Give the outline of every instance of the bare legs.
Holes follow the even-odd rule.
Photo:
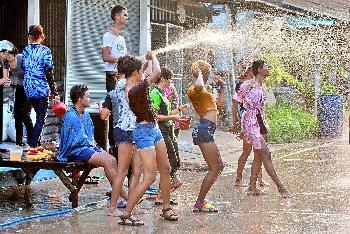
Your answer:
[[[93,165],[99,167],[103,167],[106,175],[110,183],[112,188],[110,206],[108,213],[110,213],[111,209],[112,208],[116,206],[119,195],[117,194],[119,189],[117,183],[117,162],[115,158],[111,155],[104,151],[100,153],[95,153],[90,159],[88,162]]]
[[[115,195],[118,199],[121,192],[124,180],[128,172],[128,169],[132,160],[132,155],[134,151],[134,145],[131,143],[127,143],[125,144],[120,144],[118,147],[118,168],[115,183],[116,181],[116,190]],[[128,196],[129,195],[131,194],[133,189],[138,182],[141,174],[141,163],[138,156],[136,155],[133,159],[133,171],[131,181],[131,185],[129,188]],[[123,213],[116,208],[117,204],[117,200],[115,202],[111,200],[110,208],[108,214],[110,216],[119,216]]]
[[[252,144],[251,144],[245,139],[243,139],[243,151],[240,157],[239,157],[237,169],[235,182],[235,186],[241,187],[245,187],[248,186],[243,180],[242,175],[243,177],[243,171],[247,160],[252,150]],[[269,185],[262,179],[262,168],[260,168],[260,172],[258,178],[258,184],[261,186]],[[263,136],[266,142],[266,135],[263,135]]]
[[[163,199],[163,212],[169,208],[170,208],[170,166],[167,153],[166,147],[164,141],[162,141],[156,144],[155,149],[151,148],[143,149],[139,150],[140,155],[142,161],[144,174],[142,182],[138,183],[134,189],[132,193],[129,193],[129,198],[128,203],[122,215],[125,217],[130,216],[133,209],[137,203],[141,198],[150,185],[152,185],[156,179],[157,167],[160,173],[160,185],[161,195]],[[171,209],[165,212],[167,217],[169,217],[173,220],[177,220],[178,216],[174,214]]]
[[[254,159],[252,168],[251,173],[250,181],[248,190],[248,194],[254,195],[258,195],[262,193],[261,192],[260,190],[256,188],[256,183],[260,169],[263,162],[266,171],[276,185],[283,198],[290,198],[293,196],[292,195],[281,182],[278,177],[272,162],[271,155],[271,153],[263,137],[261,137],[261,149],[254,149]]]
[[[224,167],[223,164],[218,148],[215,142],[211,142],[209,143],[203,143],[199,145],[199,147],[203,155],[203,156],[207,163],[209,170],[203,180],[197,200],[196,204],[204,201],[207,194],[210,189],[222,171]]]
[[[240,157],[239,157],[236,176],[235,182],[235,186],[241,186],[243,187],[247,185],[243,183],[243,179],[242,179],[244,167],[249,156],[252,150],[252,145],[250,144],[244,139],[243,142],[243,151]]]

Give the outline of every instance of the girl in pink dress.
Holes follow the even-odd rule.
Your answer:
[[[261,133],[262,129],[267,131],[267,125],[264,119],[264,106],[265,96],[262,84],[263,80],[269,75],[269,69],[266,63],[261,60],[253,61],[252,70],[255,77],[254,79],[246,81],[242,84],[237,94],[238,98],[242,101],[245,111],[243,112],[241,122],[242,130],[240,137],[245,139],[253,145],[254,151],[254,158],[249,185],[247,192],[248,195],[259,195],[263,193],[261,190],[256,187],[256,182],[263,162],[265,169],[277,187],[283,198],[291,198],[292,195],[281,182],[278,177],[274,168],[271,157],[271,153]]]

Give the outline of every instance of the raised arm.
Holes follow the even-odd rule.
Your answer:
[[[161,70],[160,67],[159,62],[156,56],[153,51],[148,51],[145,56],[147,60],[153,61],[152,62],[152,72],[148,78],[146,78],[147,80],[148,85],[154,84],[153,83],[157,80],[160,75]]]
[[[204,83],[203,76],[201,71],[198,67],[194,67],[192,70],[192,74],[194,81],[195,90],[198,91],[202,90],[204,87]]]

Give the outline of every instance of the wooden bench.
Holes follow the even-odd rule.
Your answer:
[[[26,178],[25,185],[29,185],[33,179],[36,173],[41,169],[45,169],[54,171],[57,176],[70,191],[69,200],[72,204],[72,208],[76,208],[78,205],[78,194],[89,174],[91,170],[95,167],[90,164],[86,162],[68,162],[46,161],[9,161],[8,159],[0,160],[0,167],[5,167],[20,168],[26,174]],[[71,173],[71,178],[67,176],[65,172]],[[81,170],[83,173],[79,176]]]

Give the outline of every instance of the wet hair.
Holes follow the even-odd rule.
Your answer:
[[[123,10],[127,10],[128,9],[120,5],[118,5],[114,6],[111,10],[111,19],[114,21],[117,14],[120,14]]]
[[[158,84],[161,80],[161,78],[165,78],[163,79],[169,80],[173,77],[173,73],[174,74],[172,70],[164,67],[161,70],[161,71],[160,75],[155,83]]]
[[[194,62],[193,62],[191,66],[192,68],[197,67],[201,70],[203,77],[204,82],[206,83],[209,77],[210,71],[212,67],[207,61],[203,60],[198,60]]]
[[[78,102],[79,98],[83,98],[86,92],[87,90],[88,92],[88,87],[84,84],[79,84],[81,85],[76,85],[71,88],[70,93],[70,97],[73,104],[76,104]]]
[[[46,37],[45,36],[43,27],[40,25],[32,25],[30,26],[29,27],[28,32],[28,36],[31,36],[34,41],[36,41],[40,39],[43,41]]]
[[[132,74],[135,71],[139,71],[142,67],[142,61],[134,56],[130,55],[127,55],[123,56],[118,59],[117,68],[118,72],[121,73],[125,75],[125,78],[129,78]]]
[[[261,60],[257,60],[253,62],[251,68],[252,66],[252,71],[255,77],[258,73],[258,69],[263,69],[264,65],[265,65],[265,61]]]

